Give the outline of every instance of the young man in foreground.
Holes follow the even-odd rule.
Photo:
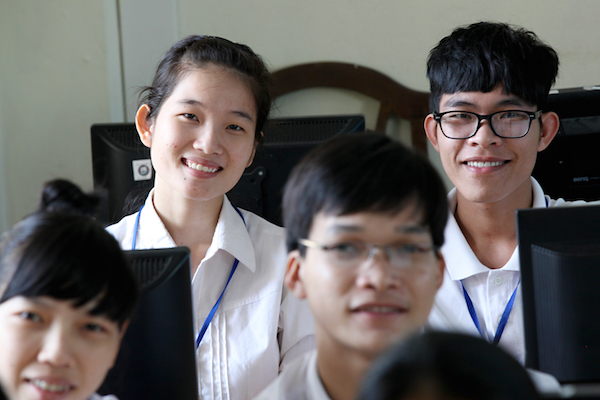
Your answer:
[[[428,138],[440,155],[444,169],[455,187],[448,195],[450,214],[445,233],[446,242],[441,250],[446,263],[444,282],[436,298],[428,323],[432,328],[469,332],[501,346],[511,353],[523,364],[525,359],[523,317],[515,213],[516,209],[562,206],[568,202],[550,199],[531,175],[538,153],[546,148],[557,133],[560,121],[554,112],[545,112],[544,108],[550,88],[554,84],[558,69],[557,53],[530,31],[500,23],[482,22],[458,29],[439,43],[430,53],[427,68],[431,89],[430,105],[433,112],[426,117],[425,128]]]
[[[428,161],[383,135],[357,134],[333,139],[310,153],[294,170],[286,186],[283,207],[289,254],[285,283],[298,298],[308,299],[315,321],[317,350],[285,368],[279,376],[258,398],[263,399],[353,399],[363,375],[375,357],[391,344],[420,329],[426,321],[436,292],[442,282],[444,265],[439,249],[443,242],[443,232],[447,217],[447,204],[442,181]]]

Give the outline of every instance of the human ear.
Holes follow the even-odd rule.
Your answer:
[[[254,159],[257,148],[260,142],[255,140],[252,152],[247,164],[246,167],[247,168],[251,165]],[[262,131],[260,132],[261,138],[265,136],[264,135]]]
[[[538,152],[539,152],[547,148],[556,135],[558,131],[559,127],[559,119],[558,115],[554,112],[547,112],[542,114],[540,124],[541,122],[541,128],[540,139],[538,145]]]
[[[301,272],[303,260],[298,249],[292,251],[288,254],[286,271],[284,279],[284,283],[289,290],[297,297],[301,299],[306,299],[306,292],[304,283],[302,279]]]
[[[426,116],[424,123],[424,127],[427,137],[435,149],[435,150],[439,152],[437,129],[438,124],[433,117],[432,112]]]
[[[148,116],[151,110],[150,106],[144,103],[138,110],[136,114],[135,121],[137,131],[141,141],[146,147],[150,148],[152,140],[152,133],[151,131],[152,127],[152,123],[148,120]]]
[[[443,257],[443,256],[439,250],[437,250],[436,259],[437,257],[437,267],[439,272],[437,278],[437,289],[439,289],[443,283],[443,279],[445,270],[445,261]]]

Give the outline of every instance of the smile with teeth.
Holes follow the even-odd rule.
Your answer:
[[[472,167],[482,168],[489,167],[494,167],[502,165],[506,162],[504,161],[489,162],[475,161],[467,161],[466,164],[467,166]]]
[[[35,378],[31,380],[32,385],[36,387],[45,391],[58,393],[65,392],[70,390],[70,385],[63,383],[49,383],[42,379]]]
[[[188,160],[185,160],[185,164],[189,167],[198,171],[205,172],[213,173],[217,172],[220,168],[217,167],[215,168],[208,167]]]

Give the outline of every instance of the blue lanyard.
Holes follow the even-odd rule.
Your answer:
[[[233,275],[236,270],[239,263],[239,259],[235,259],[230,273],[227,281],[223,289],[221,294],[212,308],[204,322],[202,327],[196,339],[196,348],[198,348],[204,335],[214,316],[223,296],[228,285]],[[136,221],[134,229],[132,244],[132,250],[135,250],[138,229],[140,217],[143,205],[138,212],[136,217]],[[240,211],[236,206],[232,204],[233,208],[237,211],[245,225],[246,225],[245,219]]]
[[[498,344],[502,335],[509,318],[511,312],[513,307],[517,291],[520,281],[520,279],[515,289],[512,294],[504,311],[494,337],[493,342],[494,346]],[[462,289],[469,312],[473,321],[481,336],[484,337],[481,328],[478,318],[477,314],[473,305],[472,301],[461,280]]]
[[[493,344],[497,345],[499,342],[507,323],[514,304],[515,299],[520,280],[512,294],[504,311],[499,324],[493,340]],[[481,328],[478,317],[471,299],[463,284],[461,279],[461,284],[466,303],[471,317],[481,336],[484,337]],[[544,197],[545,203],[546,208],[549,207],[549,203],[548,198]]]

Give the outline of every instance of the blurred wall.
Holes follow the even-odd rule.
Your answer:
[[[555,87],[561,88],[600,84],[600,26],[597,22],[600,6],[598,0],[531,0],[527,2],[511,0],[501,2],[462,0],[443,2],[431,0],[377,0],[370,2],[354,0],[305,0],[301,2],[281,0],[102,0],[3,0],[0,4],[0,187],[0,226],[2,230],[35,208],[42,183],[57,176],[72,179],[87,190],[92,189],[89,128],[92,123],[130,121],[134,111],[137,85],[149,84],[158,59],[176,39],[194,33],[217,35],[248,44],[275,69],[311,61],[342,61],[364,65],[380,71],[412,89],[428,91],[425,64],[429,50],[456,26],[483,20],[495,20],[521,25],[535,32],[558,51],[561,61],[560,75]],[[281,99],[274,115],[362,112],[371,120],[378,105],[357,96],[323,89],[288,95]],[[407,140],[406,127],[400,122],[391,131],[402,140]],[[431,158],[437,163],[437,154],[432,149]]]

